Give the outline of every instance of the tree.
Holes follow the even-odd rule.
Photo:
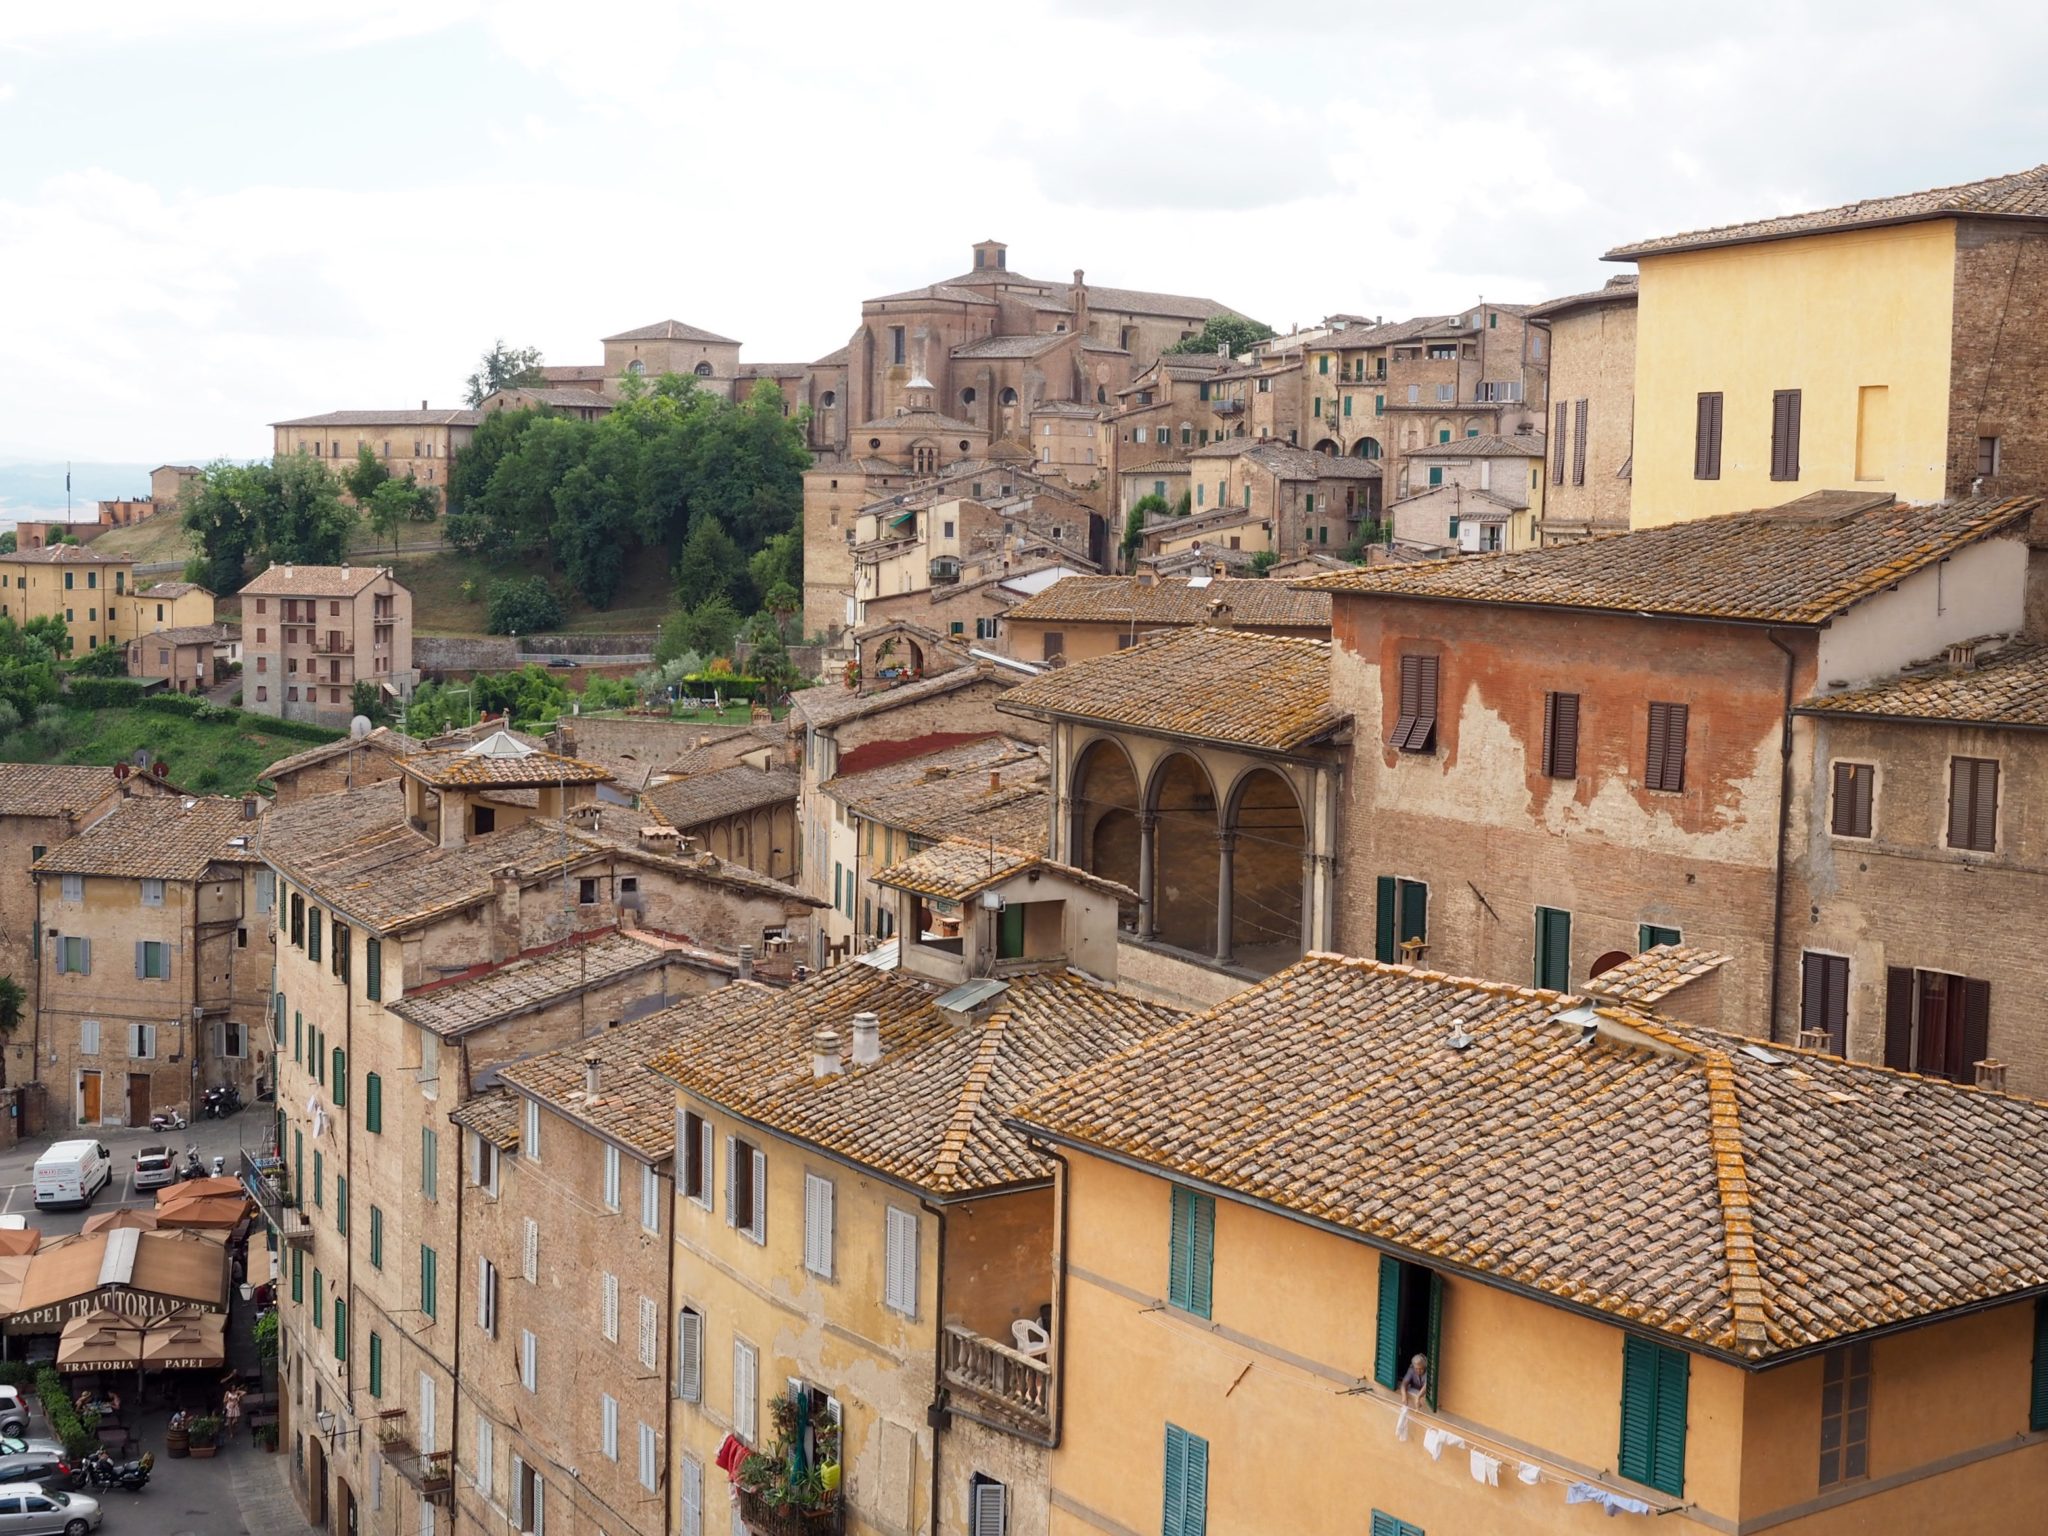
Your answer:
[[[23,1019],[26,1000],[25,988],[11,976],[0,977],[0,1032],[11,1034],[18,1028]]]
[[[361,442],[355,462],[343,476],[345,486],[359,508],[368,508],[380,486],[392,481],[391,473],[377,457],[367,442]]]
[[[729,654],[742,621],[738,610],[723,593],[714,593],[696,606],[673,614],[664,622],[655,655],[658,662],[665,662],[687,651],[710,657]]]
[[[17,551],[17,533],[11,529],[4,533],[0,533],[0,554],[11,554]]]
[[[353,686],[351,692],[351,714],[369,718],[374,724],[388,721],[390,714],[383,689],[372,680],[359,680]]]
[[[108,678],[118,678],[127,676],[126,648],[115,641],[94,647],[72,666],[72,675],[77,676]]]
[[[337,564],[344,556],[357,516],[343,499],[341,484],[317,460],[291,453],[271,462],[242,465],[216,460],[188,489],[183,500],[183,523],[206,565],[201,582],[221,596],[240,590],[250,559],[309,564]]]
[[[1162,495],[1151,493],[1136,500],[1127,512],[1125,527],[1120,548],[1127,566],[1143,542],[1143,529],[1148,522],[1167,515],[1168,504]]]
[[[689,537],[676,564],[676,602],[685,608],[694,608],[715,594],[730,599],[737,610],[750,595],[751,582],[746,559],[720,520],[708,513],[701,513],[692,521]]]
[[[508,348],[502,338],[498,338],[483,356],[478,369],[468,377],[466,388],[467,404],[473,409],[481,407],[485,399],[503,389],[545,386],[546,376],[542,369],[542,354],[538,348]]]
[[[560,602],[544,577],[534,574],[524,579],[493,582],[490,588],[488,602],[487,632],[498,635],[524,633],[529,635],[555,627],[563,620]]]
[[[1220,344],[1229,356],[1235,357],[1247,351],[1258,342],[1273,338],[1276,334],[1272,328],[1261,322],[1233,314],[1225,313],[1210,317],[1199,334],[1185,339],[1165,350],[1169,354],[1215,354]]]
[[[1277,553],[1269,549],[1256,552],[1252,557],[1250,565],[1251,574],[1255,577],[1263,578],[1267,576],[1278,560]]]
[[[315,565],[340,564],[358,515],[345,503],[335,478],[316,461],[297,453],[279,457],[271,468],[273,494],[258,521],[259,553],[274,562]]]
[[[401,482],[386,475],[365,503],[359,500],[359,505],[366,506],[368,524],[380,538],[389,538],[395,553],[398,546],[397,532],[401,525],[412,518],[418,502],[418,488],[409,478]]]

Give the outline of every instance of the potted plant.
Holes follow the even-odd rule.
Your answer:
[[[277,1426],[273,1424],[264,1424],[255,1427],[252,1431],[252,1436],[256,1444],[265,1452],[274,1452],[277,1444]]]
[[[208,1414],[194,1419],[188,1427],[188,1438],[190,1455],[195,1458],[211,1458],[217,1454],[219,1438],[223,1420],[217,1415]]]
[[[794,1454],[799,1431],[796,1407],[787,1397],[775,1400],[770,1409],[776,1444],[771,1452],[751,1454],[742,1461],[736,1481],[741,1519],[753,1536],[813,1536],[838,1528],[838,1426],[824,1422],[810,1427],[810,1456],[800,1472],[793,1467],[807,1460]]]

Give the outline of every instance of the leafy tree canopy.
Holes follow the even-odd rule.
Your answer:
[[[543,386],[547,380],[542,368],[542,354],[536,347],[511,348],[499,337],[483,356],[477,370],[470,375],[466,383],[466,400],[471,409],[480,407],[486,398],[502,389]]]
[[[1274,337],[1276,333],[1271,327],[1261,322],[1232,314],[1219,314],[1207,320],[1202,331],[1165,350],[1170,354],[1214,354],[1219,345],[1225,348],[1227,355],[1235,357],[1250,349],[1254,344]]]
[[[339,564],[358,517],[344,499],[342,483],[318,461],[302,454],[288,454],[269,462],[238,464],[223,460],[209,465],[185,493],[182,519],[203,563],[202,583],[221,596],[238,590],[251,563]]]

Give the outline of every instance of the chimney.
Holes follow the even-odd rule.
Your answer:
[[[430,407],[427,400],[423,398],[420,408],[422,412],[428,411]]]
[[[1976,667],[1976,643],[1972,641],[1952,643],[1946,648],[1946,659],[1949,670],[1958,673],[1974,671]]]
[[[871,1065],[881,1060],[882,1052],[879,1036],[879,1019],[875,1013],[863,1011],[853,1015],[851,1023],[853,1044],[852,1058],[855,1065]]]
[[[991,769],[989,777],[989,788],[991,793],[1000,792],[1002,785],[1001,769]]]
[[[1974,1063],[1976,1087],[2002,1092],[2006,1089],[2006,1064],[1999,1060],[1987,1058]]]
[[[585,1068],[584,1089],[587,1101],[595,1100],[599,1092],[600,1060],[596,1055],[586,1056],[584,1063]]]
[[[842,1054],[842,1036],[828,1023],[819,1026],[811,1040],[813,1078],[823,1078],[838,1075],[843,1071]]]
[[[754,946],[750,943],[744,943],[738,946],[737,958],[738,962],[738,978],[742,980],[752,980],[754,973]]]
[[[1800,1047],[1820,1052],[1827,1052],[1831,1046],[1827,1031],[1823,1029],[1802,1029],[1799,1033],[1797,1043]]]

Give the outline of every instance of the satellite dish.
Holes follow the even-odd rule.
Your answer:
[[[350,724],[350,734],[352,738],[359,740],[367,736],[373,728],[373,724],[369,717],[358,714],[353,717]]]

